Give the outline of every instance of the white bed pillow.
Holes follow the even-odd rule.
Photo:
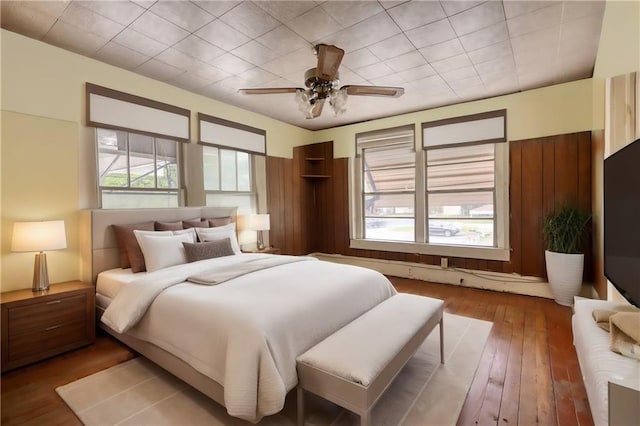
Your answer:
[[[197,242],[197,235],[193,228],[185,229],[170,231],[172,230],[164,231],[154,231],[134,230],[134,234],[140,245],[140,236],[145,235],[156,236],[160,237],[164,236],[181,235],[189,235],[193,240],[188,242],[193,242],[193,243]]]
[[[201,242],[223,240],[221,239],[229,238],[230,240],[232,249],[235,254],[242,254],[238,244],[236,233],[236,223],[229,223],[229,224],[212,228],[195,228],[198,238]]]
[[[151,272],[171,266],[187,263],[186,254],[182,242],[193,243],[193,236],[188,233],[173,235],[136,235],[144,257],[147,271]]]

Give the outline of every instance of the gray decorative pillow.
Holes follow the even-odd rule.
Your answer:
[[[191,243],[183,242],[188,263],[189,262],[193,262],[201,260],[226,256],[233,255],[235,254],[232,248],[230,239],[228,238],[219,240],[197,243]]]
[[[182,225],[184,229],[195,228],[210,228],[209,221],[205,219],[196,219],[194,220],[188,220],[182,221]]]

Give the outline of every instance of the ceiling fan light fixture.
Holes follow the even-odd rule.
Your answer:
[[[346,110],[346,105],[348,97],[346,90],[342,89],[336,89],[331,90],[329,97],[329,103],[333,110],[335,117],[341,116]]]

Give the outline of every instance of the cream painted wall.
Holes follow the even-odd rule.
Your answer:
[[[2,153],[1,157],[2,183],[2,272],[0,289],[4,291],[31,287],[33,273],[34,253],[11,253],[11,240],[13,222],[20,221],[65,220],[67,249],[47,253],[49,272],[51,282],[79,279],[80,273],[78,183],[79,179],[77,158],[78,124],[73,122],[2,111]]]
[[[519,93],[396,116],[337,128],[318,131],[314,133],[314,141],[334,141],[334,154],[335,158],[355,156],[355,134],[366,131],[410,124],[415,124],[417,144],[421,143],[421,123],[446,118],[454,117],[507,108],[507,135],[509,140],[519,140],[589,130],[593,129],[593,120],[594,112],[592,106],[594,86],[591,79],[577,81]]]
[[[603,79],[640,70],[640,1],[634,0],[629,1],[607,0],[603,22],[600,41],[593,76],[597,79]]]

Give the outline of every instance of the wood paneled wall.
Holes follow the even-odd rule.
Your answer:
[[[544,216],[567,201],[591,212],[592,163],[591,158],[591,132],[569,134],[510,142],[510,227],[511,261],[507,262],[449,257],[449,266],[456,267],[546,277],[542,228]],[[267,165],[269,196],[269,209],[272,216],[270,240],[273,245],[281,248],[283,253],[296,254],[319,252],[439,265],[441,256],[354,249],[349,248],[348,160],[344,158],[334,159],[331,177],[324,179],[305,179],[300,176],[301,152],[294,152],[294,160],[269,157]],[[592,255],[589,240],[585,260],[585,279],[592,280]]]

